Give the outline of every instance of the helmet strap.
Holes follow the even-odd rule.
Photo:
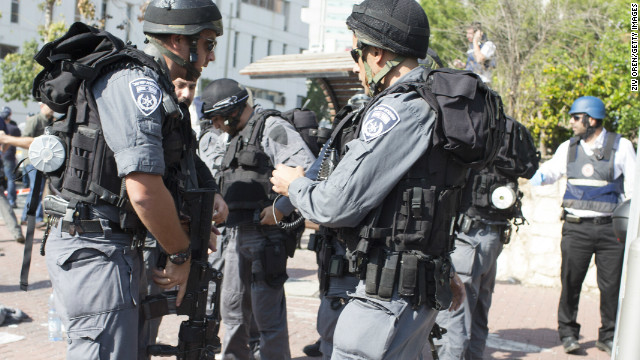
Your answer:
[[[150,44],[154,46],[162,55],[166,56],[179,66],[185,69],[187,73],[185,80],[190,81],[195,81],[200,77],[201,73],[194,67],[192,63],[182,58],[168,49],[161,43],[156,39],[152,37],[148,38]],[[190,47],[190,51],[192,51],[191,46]],[[197,59],[197,53],[196,56]]]
[[[374,96],[380,92],[381,90],[379,85],[383,79],[391,70],[397,66],[406,58],[402,56],[398,56],[392,60],[387,61],[384,67],[374,76],[371,68],[367,62],[363,61],[363,63],[368,81],[369,89],[372,96]]]

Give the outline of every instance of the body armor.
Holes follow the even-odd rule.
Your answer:
[[[276,110],[256,110],[245,126],[230,142],[221,165],[221,191],[230,211],[227,224],[232,225],[255,222],[255,215],[269,203],[274,200],[276,195],[271,189],[270,177],[274,167],[269,157],[262,149],[261,142],[266,118],[278,114]]]
[[[516,179],[504,176],[490,168],[486,168],[479,171],[471,171],[470,180],[465,188],[462,199],[462,205],[460,212],[475,220],[504,221],[505,223],[514,218],[522,218],[521,205],[522,192],[518,188],[518,183]]]
[[[603,148],[595,150],[593,155],[588,156],[579,144],[579,138],[575,137],[570,140],[567,167],[567,186],[564,196],[562,206],[566,208],[589,210],[607,213],[612,213],[619,201],[620,195],[624,193],[624,179],[622,175],[614,180],[614,165],[615,151],[618,147],[621,136],[615,133],[607,133]]]
[[[69,109],[65,117],[47,129],[47,133],[56,136],[62,140],[68,155],[64,166],[48,175],[53,189],[57,190],[57,194],[69,203],[67,208],[72,211],[79,205],[114,206],[118,208],[119,218],[118,224],[123,231],[139,232],[143,227],[129,203],[123,178],[119,178],[113,152],[105,142],[96,102],[91,91],[92,82],[83,81],[74,103]],[[118,55],[124,53],[125,57],[101,69],[101,75],[117,70],[149,67],[159,74],[159,84],[163,92],[163,116],[162,129],[165,166],[164,182],[173,196],[178,209],[181,203],[180,194],[187,187],[188,177],[186,168],[194,159],[187,160],[187,154],[194,145],[189,119],[183,119],[183,115],[189,112],[180,109],[170,81],[160,66],[153,58],[134,48],[129,46]],[[86,219],[88,215],[80,213],[75,219],[66,218],[67,221]]]

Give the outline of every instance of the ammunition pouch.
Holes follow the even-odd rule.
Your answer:
[[[381,300],[390,301],[396,288],[399,296],[409,299],[415,309],[424,304],[438,311],[447,309],[450,305],[453,297],[450,285],[451,260],[447,257],[435,257],[422,254],[418,252],[397,252],[387,251],[381,248],[372,249],[366,268],[365,291],[368,295]]]

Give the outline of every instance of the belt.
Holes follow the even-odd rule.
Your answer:
[[[566,222],[573,223],[577,223],[590,222],[597,225],[602,224],[607,224],[612,222],[612,216],[592,217],[580,217],[567,213],[566,212],[564,218]]]
[[[61,231],[69,233],[71,235],[87,233],[105,233],[105,229],[103,225],[99,219],[91,220],[76,220],[72,222],[68,221],[62,219],[57,217],[53,217],[53,221],[56,222],[61,221]],[[119,224],[112,221],[108,221],[108,226],[111,230],[110,231],[114,233],[128,233],[121,229]]]

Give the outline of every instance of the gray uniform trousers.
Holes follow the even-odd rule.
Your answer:
[[[24,239],[21,228],[18,222],[14,212],[8,200],[4,194],[4,188],[0,188],[0,213],[5,223],[5,225],[9,230],[14,240],[16,240],[20,238]]]
[[[336,324],[341,313],[349,299],[348,293],[354,292],[359,281],[355,276],[347,274],[342,277],[330,277],[326,294],[321,292],[320,299],[320,303],[317,316],[317,330],[320,337],[320,350],[323,355],[323,360],[330,360],[333,349],[333,340]],[[335,250],[334,255],[344,255],[345,251],[343,244],[332,237],[331,244]],[[322,276],[320,270],[319,268],[319,276]]]
[[[249,338],[251,315],[255,319],[260,335],[260,356],[262,360],[283,359],[291,359],[289,346],[285,296],[283,287],[286,275],[277,283],[268,284],[260,278],[264,274],[263,265],[264,248],[268,241],[283,241],[283,233],[275,227],[250,226],[239,226],[227,227],[228,235],[228,247],[225,251],[224,277],[222,287],[221,309],[224,331],[222,359],[238,359],[245,360],[250,359]]]
[[[54,292],[54,298],[68,336],[67,359],[72,360],[116,359],[121,360],[132,360],[138,357],[138,316],[139,306],[138,289],[142,273],[142,261],[138,250],[130,248],[131,236],[121,233],[114,233],[107,236],[103,234],[87,234],[71,236],[67,233],[62,233],[59,225],[52,229],[46,244],[46,261]]]
[[[448,330],[441,340],[434,340],[441,360],[466,359],[482,359],[488,333],[488,314],[492,299],[492,295],[495,285],[497,265],[497,259],[502,250],[503,246],[500,240],[503,225],[490,225],[479,223],[478,225],[474,224],[467,234],[459,232],[455,243],[456,248],[451,256],[456,271],[465,285],[466,297],[461,307],[455,311],[443,311],[438,314],[436,321],[440,326]]]
[[[366,295],[364,281],[360,281],[355,292],[351,294],[352,300],[346,305],[339,318],[334,333],[334,346],[332,356],[333,360],[348,359],[358,359],[377,360],[390,359],[405,360],[422,359],[421,353],[430,331],[435,321],[437,311],[423,305],[416,309],[406,300],[398,296],[396,291],[390,301],[379,300]]]

